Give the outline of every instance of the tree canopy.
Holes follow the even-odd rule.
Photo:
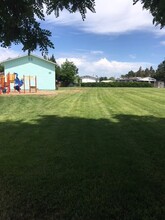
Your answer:
[[[53,11],[56,17],[58,17],[60,12],[65,9],[72,13],[79,11],[84,21],[88,9],[93,12],[95,12],[95,0],[11,0],[1,0],[0,7],[0,45],[4,47],[9,47],[12,43],[17,44],[22,44],[23,46],[22,50],[24,51],[28,50],[29,53],[34,50],[38,47],[43,53],[47,53],[49,47],[54,49],[54,46],[50,39],[51,35],[51,31],[41,28],[40,21],[44,21],[46,15],[50,15]],[[165,7],[164,0],[133,0],[133,4],[140,2],[142,3],[144,8],[150,11],[153,16],[153,21],[157,26],[159,23],[162,29],[165,25]]]
[[[67,86],[71,84],[75,84],[74,83],[78,74],[78,69],[74,63],[67,60],[61,65],[60,70],[57,75],[57,80],[62,82],[63,86]]]
[[[155,77],[157,80],[164,81],[165,83],[165,59],[163,62],[159,64],[157,69],[156,72]]]
[[[165,25],[165,1],[163,0],[133,0],[134,4],[138,3],[136,2],[141,2],[143,4],[143,8],[149,10],[153,17],[153,23],[156,25],[160,25],[160,26],[162,29]]]
[[[24,51],[28,50],[29,53],[39,47],[40,51],[44,53],[48,53],[48,47],[54,48],[53,44],[50,40],[51,32],[48,30],[42,29],[39,20],[45,20],[45,16],[50,15],[53,11],[56,17],[59,17],[59,12],[65,9],[72,13],[79,11],[84,20],[88,9],[94,12],[95,0],[11,0],[1,0],[0,9],[0,45],[4,47],[11,46],[12,43],[17,44],[21,43],[23,46],[22,50]],[[45,13],[44,8],[47,8]]]

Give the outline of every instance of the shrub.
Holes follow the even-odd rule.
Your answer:
[[[112,82],[108,83],[98,82],[96,83],[81,83],[81,87],[153,87],[153,85],[149,83],[145,82]]]

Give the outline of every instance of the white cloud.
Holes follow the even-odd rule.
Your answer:
[[[131,54],[128,56],[132,59],[135,59],[136,57],[136,55],[135,54]]]
[[[133,6],[133,1],[129,0],[114,0],[116,1],[110,0],[96,0],[96,13],[92,13],[88,11],[86,20],[83,22],[79,13],[70,14],[69,12],[65,11],[61,12],[59,17],[55,18],[54,14],[49,15],[46,20],[53,25],[60,25],[75,26],[80,29],[87,32],[99,34],[113,34],[126,33],[132,31],[141,30],[154,32],[159,35],[165,34],[165,32],[154,27],[152,23],[153,18],[149,12],[145,10],[142,10],[142,5],[139,3]]]
[[[161,41],[160,44],[164,46],[165,46],[165,41]]]
[[[90,53],[95,55],[99,55],[105,53],[103,51],[95,50],[94,51],[90,51]]]
[[[60,65],[66,61],[66,59],[71,62],[72,62],[77,66],[81,66],[83,64],[84,60],[81,58],[59,58],[57,59],[56,60],[59,65]]]
[[[137,71],[141,65],[142,68],[150,67],[151,65],[154,66],[154,64],[145,62],[124,62],[112,60],[108,60],[105,56],[99,59],[97,59],[95,55],[98,54],[103,55],[101,51],[88,51],[88,54],[86,51],[85,56],[82,54],[76,55],[72,54],[72,56],[67,56],[67,55],[60,57],[56,59],[57,63],[60,65],[66,61],[66,59],[72,62],[78,67],[80,76],[85,75],[90,75],[105,76],[109,77],[113,76],[114,77],[118,77],[122,74],[126,74],[129,70]],[[13,58],[22,55],[19,52],[4,48],[0,48],[0,61],[3,61],[9,58]]]
[[[106,58],[102,58],[98,60],[89,61],[88,57],[84,58],[75,58],[71,57],[73,58],[67,58],[70,61],[74,62],[77,67],[78,67],[80,76],[85,75],[92,75],[103,76],[112,77],[110,76],[118,77],[123,74],[125,74],[129,72],[130,70],[137,71],[141,65],[142,68],[150,67],[153,64],[145,62],[127,62],[111,61]],[[56,59],[57,63],[61,65],[64,61],[65,63],[66,58],[63,57],[64,58],[60,58]]]
[[[4,48],[0,47],[0,62],[7,60],[9,58],[14,58],[20,55],[19,53],[10,49],[6,48]]]

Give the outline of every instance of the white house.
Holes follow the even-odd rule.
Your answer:
[[[150,77],[146,77],[142,78],[138,77],[141,79],[139,81],[152,83],[156,82],[156,79]]]
[[[100,82],[105,83],[110,83],[115,81],[112,80],[103,80]]]
[[[126,77],[124,78],[120,78],[115,81],[124,82],[142,82],[155,83],[156,81],[156,79],[149,77],[127,77],[129,78]]]
[[[79,77],[81,78],[81,82],[84,83],[94,83],[98,82],[98,78],[93,76],[86,75],[86,76]]]

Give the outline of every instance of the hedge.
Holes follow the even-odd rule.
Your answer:
[[[81,87],[153,87],[153,85],[147,82],[113,82],[107,83],[100,82],[96,83],[81,83]]]

